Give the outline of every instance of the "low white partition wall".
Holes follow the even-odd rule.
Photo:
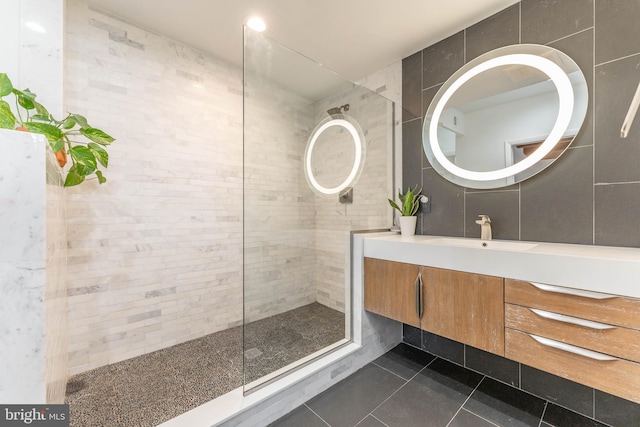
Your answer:
[[[42,135],[0,129],[0,232],[2,243],[0,247],[0,371],[0,401],[4,404],[26,404],[63,403],[67,377],[66,268],[66,208],[62,174],[47,141]]]

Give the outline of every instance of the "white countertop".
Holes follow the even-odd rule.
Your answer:
[[[364,256],[374,258],[515,279],[624,296],[640,298],[640,248],[630,248],[519,241],[488,241],[487,247],[482,247],[479,239],[455,238],[440,236],[403,236],[391,232],[384,235],[377,235],[364,238]],[[456,244],[456,240],[465,245],[478,243],[476,247],[460,246]],[[521,246],[522,250],[507,249],[511,244]],[[492,248],[501,245],[506,248]],[[442,244],[447,242],[455,244]]]

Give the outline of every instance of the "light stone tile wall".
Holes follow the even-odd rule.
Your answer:
[[[256,60],[249,59],[246,63],[245,81],[244,154],[245,196],[244,204],[245,222],[244,235],[245,321],[250,322],[300,307],[316,300],[314,281],[315,244],[314,237],[314,195],[305,183],[302,159],[306,138],[312,128],[311,101],[280,87],[260,72],[271,64],[262,64],[260,54]]]
[[[346,104],[350,106],[346,114],[357,121],[365,135],[366,147],[366,159],[362,173],[353,189],[353,204],[340,204],[335,196],[329,199],[320,197],[315,198],[316,247],[315,284],[317,301],[332,308],[344,312],[346,282],[349,278],[345,271],[345,243],[351,230],[364,230],[389,228],[392,221],[392,212],[386,200],[393,193],[393,149],[394,127],[394,106],[391,100],[397,100],[401,92],[401,68],[395,63],[359,82],[364,86],[356,86],[344,92],[318,102],[315,106],[315,120],[319,122],[328,116],[326,112],[329,108]],[[327,156],[317,162],[319,168],[330,168],[329,162],[335,161]],[[342,145],[344,149],[337,157],[348,157],[347,153],[352,152],[352,146]]]
[[[66,251],[65,208],[61,172],[45,138],[40,135],[0,129],[0,150],[11,154],[0,158],[1,181],[0,190],[0,233],[5,243],[0,248],[0,357],[0,401],[4,403],[63,403],[66,383],[67,367],[67,352],[65,260]]]
[[[260,64],[260,59],[247,61],[249,71],[245,77],[245,185],[250,190],[245,199],[245,291],[246,295],[245,318],[250,322],[316,301],[343,313],[348,276],[345,272],[345,255],[348,251],[347,242],[351,230],[388,228],[391,223],[391,210],[385,200],[392,193],[393,104],[386,98],[364,87],[356,85],[320,101],[312,101],[295,95],[269,81],[261,72],[269,69],[268,64]],[[340,204],[337,197],[320,197],[311,191],[304,176],[303,158],[307,142],[315,126],[328,117],[327,109],[350,103],[348,114],[358,122],[365,135],[367,150],[364,169],[354,189],[354,203]],[[348,143],[341,152],[339,148],[329,155],[314,156],[313,166],[326,172],[335,171],[337,165],[346,168],[342,159],[353,148]],[[401,81],[388,78],[384,70],[381,78],[369,77],[370,84],[388,80],[390,86],[400,92]],[[374,89],[383,94],[388,89],[384,83]],[[342,171],[338,171],[338,182],[344,178]]]
[[[402,182],[402,61],[398,61],[360,80],[358,83],[382,95],[386,98],[394,102],[394,107],[393,120],[394,128],[393,132],[395,141],[393,153],[387,160],[391,163],[389,179],[393,188],[393,195],[397,192],[399,184]]]
[[[70,374],[77,373],[203,336],[242,323],[242,70],[94,9],[83,2],[70,0],[67,4],[66,92],[68,110],[87,116],[91,124],[111,134],[117,139],[109,148],[111,166],[104,172],[109,181],[100,187],[94,182],[68,189]]]

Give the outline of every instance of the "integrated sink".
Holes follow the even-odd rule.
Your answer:
[[[513,241],[484,240],[467,238],[441,237],[443,238],[436,238],[427,240],[423,243],[430,244],[465,247],[474,248],[482,248],[499,250],[518,251],[526,251],[536,247],[537,243]]]

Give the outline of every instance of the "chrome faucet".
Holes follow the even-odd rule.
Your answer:
[[[480,219],[475,221],[475,222],[481,226],[481,240],[491,240],[492,238],[491,221],[488,215],[479,215]]]

